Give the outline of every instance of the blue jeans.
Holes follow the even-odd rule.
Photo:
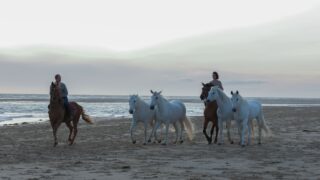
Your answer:
[[[63,101],[64,105],[65,108],[67,113],[69,113],[70,112],[68,98],[67,97],[63,97]]]

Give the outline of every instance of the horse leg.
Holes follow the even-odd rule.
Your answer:
[[[77,125],[79,121],[81,113],[80,112],[76,113],[73,117],[72,115],[73,129],[73,137],[70,145],[74,144],[75,139],[77,135],[78,129],[77,130]]]
[[[58,142],[57,137],[57,131],[61,123],[62,122],[58,122],[53,125],[53,129],[54,143],[54,147],[57,146]]]
[[[234,143],[232,139],[231,138],[230,130],[231,126],[231,120],[229,120],[231,119],[227,120],[226,124],[227,122],[227,133],[229,142],[232,144]]]
[[[203,130],[203,134],[204,134],[208,142],[208,144],[211,144],[211,140],[212,141],[208,135],[206,130],[209,122],[207,119],[208,118],[205,118]]]
[[[130,129],[130,133],[132,142],[134,145],[136,142],[136,141],[133,137],[133,132],[136,126],[136,122],[133,118],[132,121]]]
[[[162,145],[167,145],[168,136],[169,126],[169,122],[166,122],[165,127],[166,125],[166,133],[164,143],[163,141]]]
[[[253,119],[250,123],[251,129],[252,134],[251,137],[252,144],[254,144],[254,139],[255,135],[254,132],[255,134],[254,127]],[[258,119],[257,118],[257,120],[258,120]]]
[[[157,136],[156,132],[158,128],[161,124],[159,121],[156,121],[156,123],[152,130],[152,131],[149,137],[148,142],[151,142],[152,134],[155,138],[154,143],[157,141]]]
[[[162,128],[163,130],[163,125],[160,129],[160,140],[159,138],[158,143],[161,143],[163,134]],[[160,124],[158,128],[162,125]]]
[[[259,118],[258,120],[259,134],[258,143],[260,146],[261,142],[262,130],[262,128],[263,124],[262,119]]]
[[[247,119],[243,119],[242,124],[241,139],[241,146],[244,147],[245,145],[244,141],[246,128],[247,128],[247,122],[248,124]]]
[[[73,126],[72,126],[70,121],[66,122],[66,124],[69,129],[69,134],[68,141],[70,145],[72,139],[71,139],[73,128]]]
[[[223,127],[223,119],[219,118],[218,120],[219,134],[219,140],[218,144],[220,145],[224,143]]]
[[[178,129],[176,121],[174,124],[173,122],[174,129],[175,127],[176,138],[174,142],[174,144],[176,144],[178,140]]]
[[[183,138],[184,124],[182,119],[180,122],[181,127],[180,136],[180,143],[183,143],[184,142]]]
[[[146,145],[147,141],[147,124],[145,121],[144,126],[144,134],[145,138],[144,136],[144,141],[143,145]]]
[[[209,144],[213,143],[212,142],[212,138],[215,126],[215,124],[216,123],[212,122],[212,125],[210,133],[210,140]],[[215,140],[216,142],[216,139]]]
[[[239,145],[241,145],[241,123],[240,119],[236,119],[237,127],[239,138],[240,138]]]
[[[251,124],[252,120],[249,120],[248,124],[247,122],[248,132],[248,143],[246,144],[250,145],[251,143],[251,126],[252,128]]]
[[[218,126],[217,121],[214,122],[215,124],[216,133],[214,142],[216,145],[217,141],[219,129]]]
[[[75,120],[71,122],[73,122],[73,136],[71,141],[69,145],[71,145],[75,142],[74,141],[76,138],[78,131],[78,121]]]

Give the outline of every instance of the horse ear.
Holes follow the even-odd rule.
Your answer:
[[[237,89],[236,94],[239,94],[238,90]]]
[[[153,94],[155,93],[151,90],[149,91]]]
[[[201,81],[203,87],[204,86],[206,85],[202,82]]]
[[[232,90],[231,93],[232,96],[234,94]]]

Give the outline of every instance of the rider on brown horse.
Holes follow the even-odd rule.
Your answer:
[[[214,129],[216,129],[216,135],[214,139],[214,143],[218,142],[217,141],[218,133],[219,129],[218,124],[218,119],[217,112],[218,106],[216,102],[206,103],[205,99],[207,98],[208,94],[208,93],[213,86],[219,86],[223,91],[223,87],[221,81],[219,80],[219,76],[217,72],[213,72],[212,75],[213,80],[206,84],[202,83],[203,87],[202,88],[202,92],[200,96],[200,99],[203,100],[205,105],[204,114],[203,134],[204,134],[209,144],[211,144],[213,139],[212,140]],[[209,122],[212,122],[212,127],[210,132],[210,136],[208,135],[206,130]]]
[[[69,106],[68,95],[68,91],[66,85],[62,82],[61,81],[61,76],[60,74],[56,74],[55,76],[55,80],[56,80],[54,84],[59,88],[60,96],[63,100],[63,103],[66,111],[65,115],[65,119],[66,119],[70,118],[71,112],[71,110]],[[50,94],[52,94],[51,90],[50,88]]]
[[[71,102],[69,103],[67,98],[68,92],[66,86],[62,83],[61,82],[61,78],[60,74],[55,76],[56,82],[52,82],[50,88],[50,100],[49,111],[48,111],[50,123],[52,127],[53,131],[54,141],[54,145],[55,147],[58,143],[57,135],[57,131],[62,122],[66,123],[66,124],[69,129],[69,135],[68,140],[70,145],[72,145],[73,144],[77,134],[78,130],[78,128],[77,128],[80,117],[86,122],[90,124],[92,124],[92,120],[90,118],[85,112],[82,106],[75,102]],[[67,116],[67,111],[71,111],[73,113],[68,113],[72,115]]]

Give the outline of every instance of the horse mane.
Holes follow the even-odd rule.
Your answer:
[[[139,103],[140,104],[146,104],[145,101],[142,100],[139,95],[134,95]]]
[[[56,84],[52,82],[50,86],[50,104],[54,103],[58,103],[61,104],[62,100],[62,96],[61,98],[60,93],[59,89],[58,89]]]
[[[135,96],[138,104],[138,106],[146,107],[149,107],[149,104],[142,99],[139,95],[132,95],[134,98]]]
[[[213,86],[217,89],[217,93],[218,91],[220,98],[221,96],[222,101],[225,102],[228,98],[228,96],[217,86]]]
[[[54,91],[53,85],[54,87],[53,81],[50,86],[50,99],[51,101],[54,93],[53,91]]]
[[[240,94],[237,94],[239,99],[241,103],[241,104],[245,102],[246,102],[246,98],[245,100]]]
[[[160,100],[164,102],[165,103],[169,103],[169,101],[160,94],[158,96]]]

